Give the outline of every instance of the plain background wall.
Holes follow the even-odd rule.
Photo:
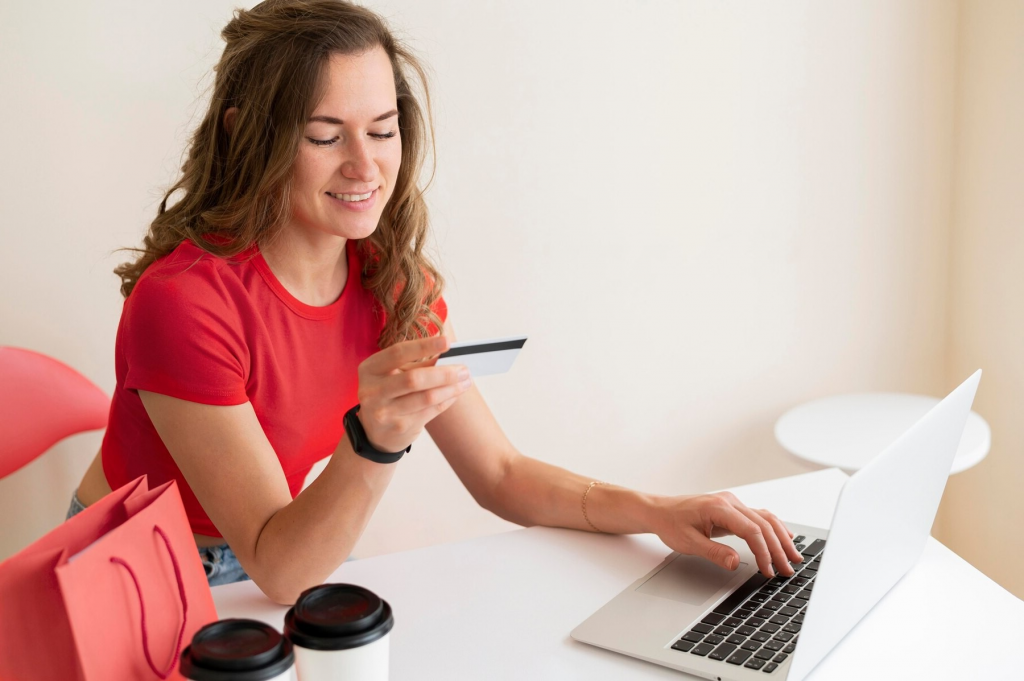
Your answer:
[[[1024,37],[1024,2],[964,2],[960,19],[959,89],[955,160],[955,192],[950,289],[950,367],[952,375],[963,374],[975,365],[985,366],[985,392],[980,392],[974,407],[988,419],[993,431],[993,450],[985,464],[953,477],[948,485],[940,520],[940,538],[986,573],[1018,595],[1024,598],[1024,542],[1021,538],[1024,506],[1019,486],[1024,479],[1024,419],[1020,418],[1024,395],[1024,186]]]
[[[984,268],[990,243],[979,243],[969,266],[952,257],[955,183],[971,173],[953,161],[969,152],[957,131],[958,93],[972,74],[961,62],[962,7],[954,1],[742,3],[648,0],[628,2],[373,2],[431,67],[437,130],[437,174],[428,196],[434,220],[434,253],[450,284],[446,294],[456,331],[462,340],[526,333],[531,337],[512,372],[477,383],[512,441],[525,453],[600,479],[661,493],[692,493],[810,470],[781,450],[771,436],[774,419],[797,402],[843,391],[886,390],[941,394],[982,360],[981,350],[965,345],[954,373],[946,366],[954,315],[965,315],[979,299],[960,300],[962,268]],[[112,268],[126,257],[113,249],[137,244],[178,167],[187,136],[203,110],[204,79],[223,48],[218,35],[236,3],[214,0],[154,4],[106,0],[97,3],[0,4],[0,92],[16,93],[0,111],[3,250],[0,254],[0,343],[35,348],[77,367],[108,392],[113,389],[113,345],[121,302]],[[364,556],[485,534],[513,527],[477,508],[426,436],[402,464],[355,553]],[[93,433],[70,439],[0,484],[0,557],[9,555],[57,524],[101,437]],[[996,409],[987,374],[977,404]],[[1020,501],[999,500],[995,508],[1020,514]],[[1024,584],[1001,572],[1002,583],[1024,594]],[[960,506],[970,505],[983,488],[968,490]]]

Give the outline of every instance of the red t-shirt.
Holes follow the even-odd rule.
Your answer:
[[[188,241],[147,268],[124,304],[115,346],[116,385],[102,451],[103,471],[113,490],[143,474],[148,474],[151,487],[172,479],[176,480],[194,533],[217,537],[222,536],[207,516],[154,428],[137,392],[143,390],[210,405],[238,405],[249,401],[278,457],[294,499],[314,463],[330,455],[344,436],[343,414],[357,402],[357,365],[378,350],[377,339],[386,319],[373,294],[362,287],[356,242],[347,241],[348,279],[340,298],[323,308],[306,305],[291,295],[276,278],[257,248],[229,260],[212,256]],[[447,306],[440,297],[432,310],[444,321]]]

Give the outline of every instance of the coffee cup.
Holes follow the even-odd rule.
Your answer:
[[[286,615],[284,633],[294,646],[297,676],[302,681],[387,681],[389,666],[389,634],[395,623],[389,604],[365,588],[348,584],[325,584],[304,591]]]
[[[182,652],[180,660],[180,672],[183,677],[195,681],[293,681],[294,654],[291,642],[272,627],[259,621],[244,619],[225,619],[206,625],[196,632],[190,645]]]

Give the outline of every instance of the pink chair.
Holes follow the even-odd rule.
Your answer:
[[[73,434],[104,428],[107,423],[110,400],[101,389],[72,368],[43,354],[19,348],[0,346],[0,479],[32,461],[59,441]]]

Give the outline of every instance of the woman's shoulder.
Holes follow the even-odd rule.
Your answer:
[[[244,386],[249,359],[248,333],[254,315],[244,293],[227,275],[229,263],[185,241],[168,254],[148,266],[125,301],[117,334],[117,354],[122,365],[119,379],[128,390],[147,390],[205,404],[240,404],[246,400]]]
[[[210,253],[189,240],[184,240],[174,250],[153,262],[145,271],[137,283],[136,288],[156,289],[199,292],[213,288],[219,289],[238,279],[238,268],[245,265],[252,255],[249,249],[238,255],[227,258]]]
[[[126,301],[126,310],[143,307],[178,315],[193,314],[199,311],[236,316],[240,306],[245,306],[247,297],[239,268],[244,268],[249,257],[247,252],[230,258],[224,258],[210,253],[186,239],[172,251],[151,264],[139,279]]]

